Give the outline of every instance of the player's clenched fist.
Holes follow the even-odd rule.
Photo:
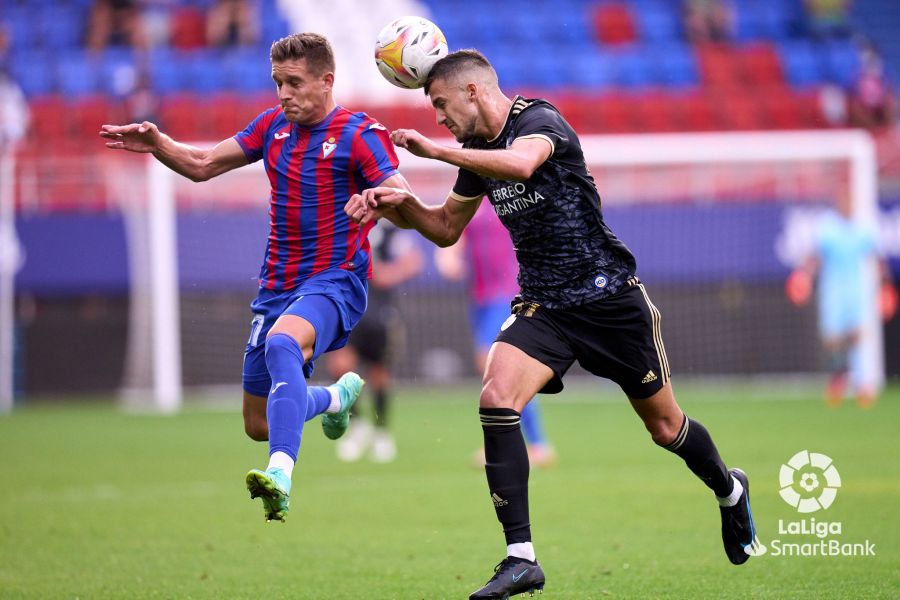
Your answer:
[[[366,222],[371,219],[366,218],[369,212],[369,206],[365,196],[365,195],[372,190],[364,190],[362,194],[353,194],[345,206],[344,211],[354,222],[359,223]]]
[[[440,147],[431,140],[413,129],[397,129],[391,133],[391,140],[395,145],[406,149],[416,156],[427,158],[435,158]]]
[[[385,212],[396,208],[409,198],[415,197],[405,189],[390,187],[377,187],[364,190],[361,194],[354,194],[345,206],[344,211],[351,219],[360,224],[364,224],[384,216]]]
[[[135,123],[120,126],[114,125],[102,125],[99,135],[109,141],[105,145],[112,149],[121,149],[136,152],[147,153],[157,151],[160,135],[158,127],[153,123],[144,120],[141,124]]]

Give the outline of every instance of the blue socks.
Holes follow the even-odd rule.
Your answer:
[[[538,397],[534,397],[524,408],[521,413],[521,427],[526,440],[529,445],[541,445],[546,443],[546,437],[544,432]]]
[[[296,461],[303,427],[307,414],[309,401],[306,381],[302,369],[304,361],[301,349],[297,343],[291,336],[284,334],[274,334],[266,340],[265,360],[272,382],[267,403],[267,418],[269,429],[269,445],[270,455],[275,452],[283,452]]]
[[[331,395],[327,387],[317,386],[310,386],[308,389],[308,402],[306,416],[305,420],[308,421],[325,412],[329,407],[331,403]]]

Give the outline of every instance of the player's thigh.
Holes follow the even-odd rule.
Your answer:
[[[288,306],[275,323],[268,335],[287,334],[294,338],[302,350],[305,361],[310,361],[327,351],[342,329],[342,319],[335,301],[325,295],[313,294],[300,296]]]
[[[492,346],[487,359],[480,402],[481,408],[512,408],[520,412],[530,400],[555,377],[554,370],[513,345],[498,341]]]
[[[629,398],[649,398],[664,388],[669,378],[669,368],[661,333],[661,316],[640,283],[615,296],[568,311],[562,326],[572,337],[578,362],[591,373],[611,380],[618,384]]]
[[[485,384],[492,381],[506,381],[492,377],[502,365],[515,378],[522,369],[521,365],[531,365],[537,370],[536,379],[543,382],[542,386],[532,391],[528,374],[522,375],[529,384],[523,392],[552,394],[560,392],[563,388],[562,378],[575,360],[575,354],[571,344],[571,338],[559,325],[558,321],[560,312],[542,307],[534,303],[523,301],[513,307],[513,313],[504,321],[488,356],[484,377]],[[515,352],[500,345],[501,343],[512,347]],[[503,355],[496,356],[501,350]],[[516,363],[519,367],[508,364]],[[491,370],[492,359],[494,364]],[[530,396],[520,404],[528,400]]]

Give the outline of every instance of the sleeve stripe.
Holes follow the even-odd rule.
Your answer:
[[[484,194],[480,194],[476,196],[463,196],[451,190],[449,197],[455,200],[460,202],[467,203],[479,200],[484,196]]]
[[[542,139],[546,141],[550,144],[551,148],[551,154],[555,152],[555,144],[551,138],[543,134],[537,133],[533,133],[535,134],[530,134],[522,136],[516,138],[516,140],[522,139],[537,138]]]

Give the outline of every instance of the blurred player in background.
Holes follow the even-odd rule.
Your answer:
[[[397,288],[415,277],[422,271],[424,260],[417,241],[411,232],[398,228],[389,221],[383,220],[368,234],[372,249],[373,269],[366,312],[351,334],[347,346],[329,354],[328,363],[332,373],[341,373],[357,369],[357,363],[362,362],[368,388],[373,396],[373,424],[359,417],[357,404],[352,408],[353,417],[348,433],[338,442],[336,449],[338,458],[346,462],[358,461],[368,450],[371,461],[382,463],[394,461],[397,452],[395,440],[388,430],[388,416],[391,392],[391,363],[403,336],[403,319],[396,304]]]
[[[413,130],[394,130],[392,141],[419,156],[443,161],[460,168],[456,183],[443,205],[427,206],[409,190],[381,186],[352,197],[344,211],[363,224],[381,216],[402,219],[440,247],[455,244],[485,196],[509,232],[518,258],[521,294],[489,353],[480,400],[489,493],[506,538],[507,556],[496,566],[494,576],[469,599],[499,598],[544,588],[544,575],[532,544],[528,502],[529,463],[520,425],[521,410],[539,392],[561,392],[563,375],[576,360],[591,373],[618,382],[656,443],[679,456],[713,492],[720,508],[723,545],[731,563],[744,564],[758,543],[750,510],[748,477],[739,469],[727,469],[705,427],[682,412],[675,399],[661,334],[660,315],[637,276],[635,258],[604,222],[598,192],[586,165],[577,135],[554,107],[545,101],[506,96],[499,88],[496,72],[484,56],[472,49],[450,53],[433,65],[424,89],[436,111],[438,123],[448,128],[463,148],[442,146]]]
[[[173,171],[198,182],[262,159],[271,184],[270,201],[270,233],[260,274],[258,297],[250,304],[254,316],[243,362],[243,410],[245,431],[253,440],[269,441],[270,458],[267,470],[251,470],[245,479],[252,497],[262,497],[266,519],[284,520],[289,508],[291,477],[299,449],[304,422],[324,413],[322,425],[327,438],[338,439],[348,427],[350,410],[364,384],[358,375],[349,372],[329,387],[307,387],[316,357],[343,346],[365,309],[371,267],[368,234],[372,224],[361,226],[347,218],[342,209],[349,197],[363,187],[379,184],[407,187],[386,129],[365,114],[352,112],[336,104],[332,94],[335,66],[330,42],[318,34],[304,33],[286,37],[272,44],[270,55],[279,104],[256,117],[243,131],[207,150],[176,142],[149,122],[121,126],[103,125],[100,134],[111,148],[152,154]]]
[[[509,316],[511,299],[520,292],[516,277],[518,267],[515,254],[503,226],[488,204],[484,203],[478,209],[458,242],[451,246],[439,249],[435,256],[438,271],[446,278],[457,281],[466,277],[468,286],[470,326],[475,344],[476,367],[480,375],[484,373],[489,351],[503,323]],[[552,466],[556,461],[556,454],[545,435],[538,398],[534,397],[521,411],[521,425],[527,446],[530,465],[537,467]],[[475,454],[475,464],[485,466],[484,448]]]
[[[829,381],[825,392],[826,404],[836,406],[843,402],[848,390],[853,390],[861,407],[871,407],[877,400],[877,387],[862,360],[860,345],[862,330],[872,307],[876,305],[875,291],[870,283],[869,270],[876,261],[880,279],[880,305],[883,319],[892,318],[897,306],[897,293],[891,281],[891,273],[888,263],[878,256],[876,233],[853,220],[850,196],[844,184],[836,209],[824,214],[818,226],[813,253],[788,278],[786,289],[789,298],[796,306],[806,306],[810,301],[814,282],[818,280],[818,306],[820,335],[828,358]]]

